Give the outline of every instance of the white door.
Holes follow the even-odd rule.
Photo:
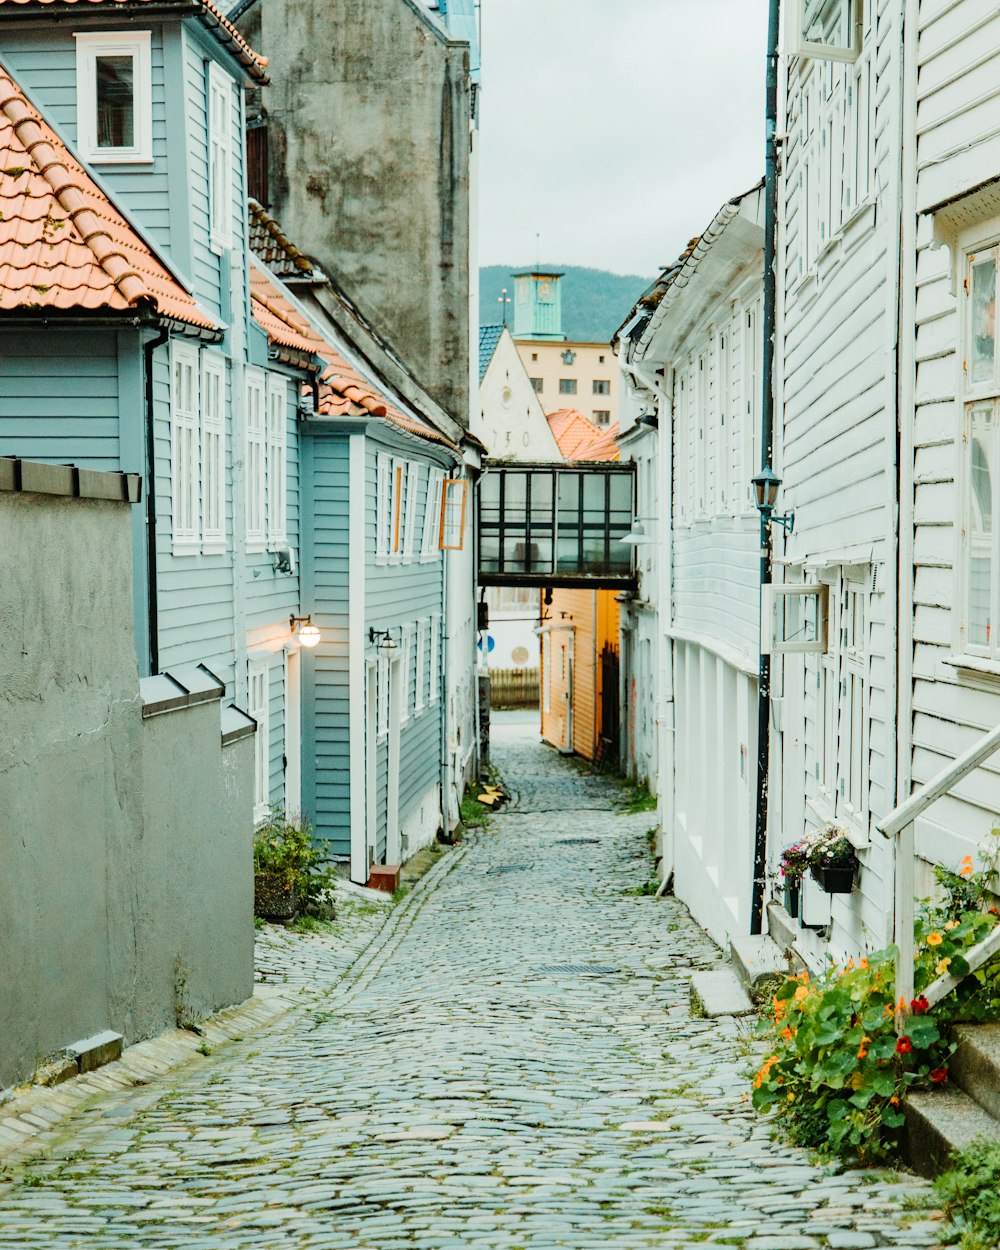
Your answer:
[[[298,650],[287,652],[285,656],[285,810],[290,817],[301,813],[301,654]]]
[[[377,744],[378,710],[377,665],[370,661],[366,666],[365,766],[365,842],[360,862],[355,863],[352,856],[352,878],[356,883],[367,884],[377,842]]]
[[[401,861],[401,835],[399,817],[400,765],[401,749],[403,656],[395,656],[390,665],[389,713],[388,768],[387,826],[386,863],[398,865]]]

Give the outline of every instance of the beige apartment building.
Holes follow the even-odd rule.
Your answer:
[[[621,378],[613,351],[608,344],[566,341],[561,328],[561,273],[536,269],[515,274],[514,337],[519,356],[546,415],[562,409],[574,408],[600,428],[620,421]]]

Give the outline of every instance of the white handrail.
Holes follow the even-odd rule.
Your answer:
[[[897,1009],[897,1025],[902,1032],[914,994],[915,941],[914,936],[915,888],[915,820],[931,805],[1000,749],[1000,726],[986,734],[964,753],[921,787],[875,826],[886,836],[895,838],[894,872],[895,914],[894,919]],[[966,961],[974,971],[1000,949],[1000,927],[969,952]],[[939,1001],[956,987],[961,979],[945,975],[929,985],[923,994],[931,1005]]]

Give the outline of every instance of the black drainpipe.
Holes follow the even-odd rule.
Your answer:
[[[146,494],[146,530],[149,655],[151,676],[159,672],[158,634],[158,604],[155,478],[153,352],[169,340],[169,332],[164,327],[156,337],[144,343],[145,387]]]
[[[772,461],[774,414],[774,356],[776,281],[778,50],[781,0],[769,0],[769,20],[767,56],[763,342],[763,394],[761,440],[761,469],[770,466]],[[770,656],[761,653],[759,658],[757,782],[751,918],[751,935],[762,933],[766,886],[771,672]],[[760,584],[762,588],[772,581],[771,535],[766,512],[760,511]]]

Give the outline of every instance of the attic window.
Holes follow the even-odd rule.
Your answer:
[[[91,32],[76,35],[77,85],[77,143],[82,158],[95,163],[147,163],[152,161],[151,54],[151,32]]]

